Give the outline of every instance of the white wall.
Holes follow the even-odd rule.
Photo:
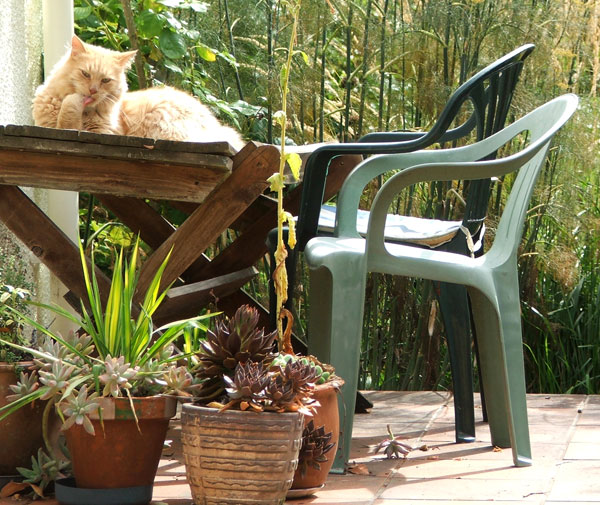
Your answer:
[[[42,55],[46,49],[46,67],[51,66],[68,46],[73,29],[73,20],[72,16],[73,0],[0,0],[0,63],[2,70],[0,81],[0,124],[33,124],[31,112],[31,101],[36,88],[42,82]],[[37,189],[25,188],[26,193],[65,230],[74,241],[77,235],[77,202],[76,195]],[[22,254],[31,264],[32,278],[36,285],[37,299],[46,302],[51,301],[65,306],[62,296],[66,290],[28,250],[22,246]],[[12,242],[20,243],[0,222],[0,245]],[[56,321],[53,326],[55,330],[63,332],[73,329],[71,325],[65,325]],[[53,321],[47,320],[39,314],[38,320],[48,326]]]
[[[34,91],[41,79],[42,32],[42,0],[0,0],[0,62],[2,69],[2,77],[0,81],[0,123],[31,124],[31,100]]]
[[[41,81],[42,71],[42,0],[0,0],[0,64],[2,68],[2,76],[0,80],[0,124],[32,124],[31,101],[34,91]],[[49,275],[34,255],[0,223],[0,246],[12,252],[14,245],[19,246],[23,261],[31,263],[31,279],[37,286],[36,291],[41,299],[49,300],[50,286]],[[27,194],[38,201],[42,207],[46,203],[41,192],[28,189]]]

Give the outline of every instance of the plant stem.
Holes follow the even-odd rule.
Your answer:
[[[232,56],[235,58],[235,48],[233,36],[232,27],[230,20],[228,4],[228,0],[224,0],[224,10],[227,26],[228,32],[231,51]],[[244,100],[244,97],[240,78],[239,73],[236,67],[234,68],[236,83],[240,100]]]
[[[43,439],[48,455],[52,457],[54,452],[52,446],[51,442],[49,438],[49,419],[50,413],[55,404],[55,398],[51,397],[47,402],[43,412],[42,419],[42,435]]]
[[[131,7],[130,0],[121,0],[129,38],[131,43],[131,49],[136,51],[135,62],[136,72],[138,79],[139,88],[143,89],[148,87],[145,74],[143,57],[139,49],[139,45],[137,35],[137,31],[133,11]]]
[[[283,221],[284,217],[283,200],[283,183],[278,188],[277,194],[278,208],[278,222],[277,249],[275,254],[276,262],[276,271],[281,270],[283,283],[276,283],[277,303],[277,323],[278,337],[280,340],[280,348],[282,348],[282,344],[281,340],[283,336],[281,312],[283,305],[287,299],[287,273],[285,270],[285,260],[287,256],[287,251],[283,239]],[[294,45],[296,37],[300,3],[298,2],[292,6],[292,13],[293,17],[292,30],[289,43],[287,58],[283,71],[283,78],[281,79],[282,95],[281,147],[281,151],[279,169],[279,178],[283,180],[286,161],[285,148],[287,117],[287,102],[289,77],[292,61]]]

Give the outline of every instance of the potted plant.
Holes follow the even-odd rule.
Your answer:
[[[22,374],[11,403],[0,409],[1,419],[39,399],[48,401],[48,408],[54,406],[62,421],[75,479],[74,497],[69,502],[84,505],[88,488],[97,497],[100,489],[107,489],[107,496],[115,496],[116,503],[147,503],[151,500],[152,487],[170,418],[176,414],[176,401],[164,393],[171,393],[183,387],[187,376],[184,369],[177,369],[172,343],[189,324],[198,323],[207,316],[171,323],[155,330],[152,324],[152,316],[167,293],[159,290],[161,277],[168,260],[168,256],[157,271],[138,310],[134,302],[138,275],[137,269],[139,238],[128,261],[121,250],[115,262],[107,305],[102,306],[92,253],[92,268],[88,269],[84,252],[80,246],[81,260],[87,291],[87,300],[81,304],[81,317],[56,306],[35,303],[81,326],[80,333],[63,336],[52,332],[18,310],[9,308],[9,312],[44,335],[36,348],[3,341],[14,348],[30,352],[35,358],[34,369]],[[68,492],[72,484],[57,485],[57,494]]]
[[[182,406],[182,438],[187,475],[195,503],[220,503],[279,504],[284,502],[297,465],[305,412],[309,413],[310,397],[316,377],[313,368],[297,363],[288,363],[284,366],[274,365],[274,344],[277,332],[266,334],[257,327],[259,316],[255,308],[246,305],[239,308],[231,319],[219,318],[214,331],[210,330],[190,363],[191,381],[185,392],[193,401]]]
[[[3,455],[0,459],[0,488],[17,475],[17,468],[27,466],[32,458],[43,445],[42,434],[42,423],[43,405],[38,402],[13,417],[0,421],[0,445]],[[9,311],[9,307],[22,311],[27,311],[26,300],[30,297],[32,286],[27,279],[25,263],[21,259],[17,250],[12,252],[0,247],[0,338],[13,343],[28,343],[20,324]],[[31,355],[0,343],[0,408],[10,402],[8,398],[13,393],[11,387],[16,386],[19,373],[33,364]]]
[[[338,395],[344,381],[336,375],[332,366],[320,362],[313,356],[304,357],[291,354],[281,354],[275,360],[275,364],[284,364],[291,361],[299,361],[305,365],[314,367],[316,379],[312,396],[314,403],[311,409],[311,416],[305,417],[298,467],[295,473],[292,485],[288,494],[288,498],[295,498],[304,497],[312,494],[323,487],[333,464],[334,456],[338,446],[340,430],[339,425]]]

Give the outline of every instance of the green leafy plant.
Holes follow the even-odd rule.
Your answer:
[[[179,387],[176,361],[180,356],[174,354],[173,342],[191,325],[202,326],[202,321],[212,315],[205,315],[171,323],[155,329],[151,319],[169,289],[160,290],[160,282],[169,257],[167,256],[155,274],[139,305],[135,301],[139,273],[137,269],[139,244],[139,238],[129,259],[125,258],[122,249],[115,263],[108,300],[103,308],[93,257],[89,270],[82,246],[80,252],[88,300],[81,302],[81,316],[74,315],[59,306],[30,302],[34,305],[47,309],[81,327],[80,334],[61,335],[51,331],[16,309],[6,309],[19,321],[33,327],[43,336],[37,347],[30,347],[2,340],[7,345],[28,352],[35,357],[35,369],[21,374],[20,379],[12,389],[11,403],[0,409],[0,419],[37,399],[48,400],[47,409],[56,404],[58,413],[63,421],[63,430],[74,424],[82,425],[90,434],[94,429],[88,417],[89,413],[99,408],[95,400],[101,396],[121,397],[148,396],[170,392]]]
[[[27,266],[20,256],[17,248],[12,251],[0,247],[0,337],[14,343],[22,343],[26,341],[23,335],[22,326],[14,316],[10,309],[15,309],[26,313],[28,309],[27,301],[31,298],[33,287],[27,276]],[[26,353],[15,349],[5,344],[0,343],[0,362],[16,362],[27,357]]]

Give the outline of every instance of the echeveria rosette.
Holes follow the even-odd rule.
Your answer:
[[[9,385],[9,387],[14,394],[6,396],[6,401],[11,402],[18,400],[35,391],[39,388],[38,376],[35,370],[30,373],[21,372],[16,385]]]
[[[135,378],[138,373],[138,367],[131,368],[129,363],[125,363],[124,357],[114,358],[109,355],[104,361],[105,372],[98,377],[100,382],[104,385],[103,396],[109,396],[118,397],[122,396],[122,390],[131,390],[133,386],[129,381]]]
[[[67,406],[62,408],[62,412],[65,417],[61,430],[65,431],[70,428],[75,424],[83,426],[86,432],[93,436],[95,432],[93,425],[88,416],[91,413],[99,409],[100,404],[94,400],[98,397],[98,393],[94,392],[88,396],[87,391],[87,386],[84,385],[77,393],[69,395],[66,400]]]
[[[44,393],[40,398],[43,400],[48,400],[63,393],[69,386],[69,381],[75,374],[77,369],[74,365],[70,365],[60,361],[53,361],[50,371],[42,370],[39,371],[39,380],[44,387]]]

